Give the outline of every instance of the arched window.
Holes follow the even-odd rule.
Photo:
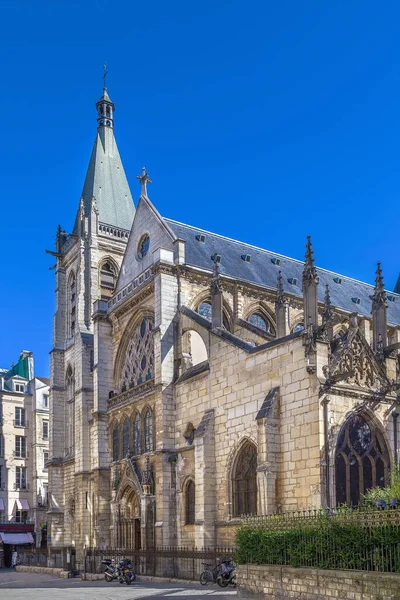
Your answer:
[[[266,318],[265,318],[260,314],[256,312],[251,315],[248,320],[251,324],[260,329],[266,332],[270,331],[270,325]]]
[[[71,272],[68,280],[67,293],[67,304],[68,308],[67,315],[67,333],[68,337],[73,337],[75,333],[76,327],[76,281],[74,272]]]
[[[133,426],[133,451],[134,455],[139,455],[141,452],[141,433],[140,414],[137,412],[134,419]]]
[[[66,399],[64,411],[64,453],[66,457],[74,455],[74,445],[75,423],[75,384],[71,365],[69,365],[66,372],[65,382],[66,386]]]
[[[390,466],[389,453],[382,433],[375,427],[371,427],[362,415],[354,415],[341,429],[338,439],[335,460],[336,505],[347,504],[351,506],[358,505],[363,494],[372,487],[384,487],[388,483]]]
[[[113,461],[118,461],[119,459],[119,428],[118,424],[115,424],[112,435],[112,451]]]
[[[256,514],[257,510],[257,478],[256,474],[257,462],[257,451],[255,446],[251,442],[247,442],[240,451],[234,467],[232,479],[233,505],[233,515],[238,517],[247,514]]]
[[[129,448],[130,426],[129,420],[127,417],[124,421],[123,425],[122,438],[122,455],[124,459],[127,456]]]
[[[195,524],[195,484],[193,480],[189,480],[186,487],[185,500],[185,525],[191,525]]]
[[[198,308],[197,312],[202,316],[207,319],[207,320],[212,321],[212,305],[211,300],[204,300],[198,307]],[[223,313],[223,324],[225,328],[225,329],[230,330],[229,320],[224,310]]]
[[[296,324],[292,331],[292,333],[296,333],[299,332],[304,331],[305,327],[303,322]]]
[[[127,347],[124,364],[121,373],[120,387],[122,392],[127,390],[153,378],[154,374],[154,349],[152,329],[153,329],[153,320],[146,316],[135,328]]]
[[[116,270],[113,264],[109,260],[102,265],[100,272],[100,291],[102,300],[108,300],[112,295],[114,291],[116,282],[117,276]]]
[[[144,448],[145,452],[153,451],[153,414],[150,408],[145,412],[144,423]]]

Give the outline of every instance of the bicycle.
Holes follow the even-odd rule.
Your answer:
[[[216,583],[219,575],[221,567],[219,561],[216,566],[213,567],[212,565],[207,563],[203,563],[205,570],[201,573],[200,578],[200,584],[204,586],[209,582]]]

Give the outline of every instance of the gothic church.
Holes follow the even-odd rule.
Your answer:
[[[56,239],[56,302],[51,359],[49,498],[49,537],[51,548],[74,546],[79,553],[86,547],[220,546],[232,543],[241,516],[358,502],[367,488],[388,482],[391,469],[398,461],[397,402],[400,338],[400,294],[385,291],[379,263],[374,286],[315,267],[311,240],[307,238],[305,263],[162,217],[149,198],[147,186],[150,181],[145,169],[138,177],[142,192],[135,207],[114,136],[114,105],[105,88],[97,106],[97,133],[72,233],[67,235],[59,226]]]

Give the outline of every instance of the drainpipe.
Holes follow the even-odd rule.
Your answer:
[[[396,468],[398,468],[398,418],[400,413],[396,410],[392,412],[393,423],[394,433],[394,455]]]
[[[330,401],[330,397],[326,396],[321,403],[323,407],[323,413],[324,435],[324,451],[325,473],[325,483],[326,507],[329,508],[331,499],[330,486],[330,464],[328,430],[328,405]]]

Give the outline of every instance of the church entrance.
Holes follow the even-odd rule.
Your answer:
[[[141,531],[140,504],[136,492],[129,487],[124,493],[120,501],[119,508],[119,516],[117,524],[117,544],[119,548],[141,549]]]

